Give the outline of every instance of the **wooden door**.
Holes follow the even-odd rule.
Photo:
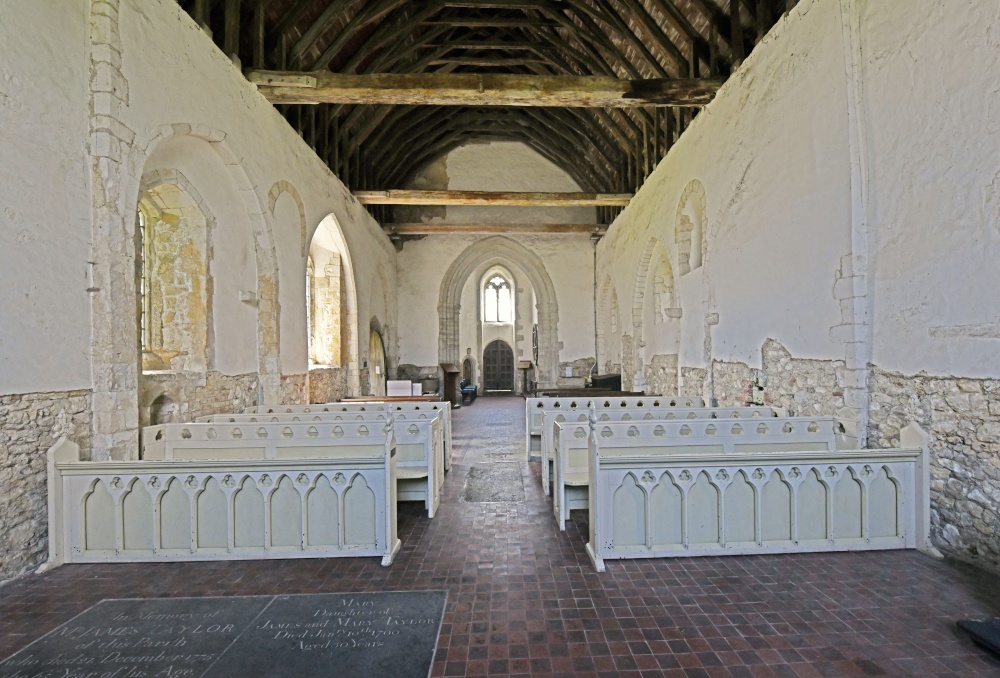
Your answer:
[[[514,367],[513,352],[510,346],[502,340],[495,340],[487,345],[484,351],[483,362],[484,391],[514,391]]]

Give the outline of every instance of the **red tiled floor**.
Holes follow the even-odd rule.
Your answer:
[[[400,505],[399,533],[404,545],[393,566],[383,569],[376,559],[348,559],[128,565],[69,565],[44,575],[26,577],[0,589],[0,658],[8,655],[103,598],[447,589],[449,596],[433,671],[434,676],[532,675],[539,676],[743,676],[1000,675],[1000,661],[974,645],[954,628],[955,619],[1000,615],[1000,579],[962,564],[938,561],[913,551],[702,558],[609,562],[606,574],[594,573],[584,551],[585,514],[575,513],[565,533],[559,532],[541,488],[538,465],[523,463],[524,402],[520,399],[482,398],[454,413],[455,463],[448,475],[440,513],[429,521],[417,502]],[[462,485],[471,465],[520,460],[526,496],[524,503],[465,503]]]

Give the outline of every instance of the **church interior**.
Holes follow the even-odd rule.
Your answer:
[[[0,1],[0,440],[0,676],[221,675],[223,651],[193,659],[188,673],[155,673],[156,658],[32,661],[69,620],[108,600],[444,591],[438,634],[407,669],[373,668],[344,649],[347,675],[528,675],[742,676],[997,675],[1000,658],[955,626],[957,620],[1000,618],[1000,266],[1000,100],[1000,6],[993,0],[74,0]],[[259,665],[250,675],[315,675]]]

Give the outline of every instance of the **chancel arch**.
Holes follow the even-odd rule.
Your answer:
[[[521,271],[531,291],[522,293],[514,280],[513,296],[516,307],[514,322],[515,341],[521,336],[530,336],[530,325],[538,324],[538,359],[536,367],[536,379],[541,386],[553,386],[558,382],[559,352],[557,333],[558,319],[558,306],[554,285],[540,257],[519,243],[500,235],[482,239],[466,248],[452,263],[445,275],[440,288],[438,309],[439,319],[439,362],[460,365],[466,348],[461,345],[461,316],[463,292],[471,278],[476,284],[476,298],[480,300],[479,283],[491,268],[497,266],[511,272]],[[478,306],[467,310],[478,318],[482,317]]]

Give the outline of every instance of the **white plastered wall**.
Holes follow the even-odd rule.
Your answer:
[[[4,287],[0,299],[0,395],[85,389],[90,385],[89,351],[90,321],[88,285],[91,211],[86,152],[88,63],[86,58],[87,6],[85,2],[24,2],[0,0],[0,227],[0,276]]]
[[[863,3],[860,21],[865,113],[870,152],[868,219],[874,235],[872,261],[875,274],[873,362],[881,368],[902,373],[994,378],[1000,375],[1000,305],[996,304],[1000,281],[1000,95],[995,66],[1000,58],[1000,5],[990,1],[968,2],[948,0],[924,5],[916,13],[904,3]]]
[[[761,348],[766,338],[777,337],[796,357],[843,359],[844,345],[831,339],[830,328],[841,323],[841,308],[832,291],[841,258],[850,253],[850,194],[843,45],[837,2],[804,0],[790,17],[782,20],[698,117],[649,178],[598,246],[598,278],[610,274],[618,296],[621,333],[634,336],[633,300],[639,259],[651,238],[658,239],[671,258],[677,296],[683,314],[679,324],[681,366],[704,367],[708,358],[759,365]],[[699,180],[706,191],[707,253],[702,267],[680,276],[675,240],[676,212],[683,193],[690,180]],[[705,341],[707,315],[718,314],[719,324],[711,327],[711,345]],[[609,308],[598,310],[604,332],[610,332]],[[643,327],[644,335],[657,328]]]

